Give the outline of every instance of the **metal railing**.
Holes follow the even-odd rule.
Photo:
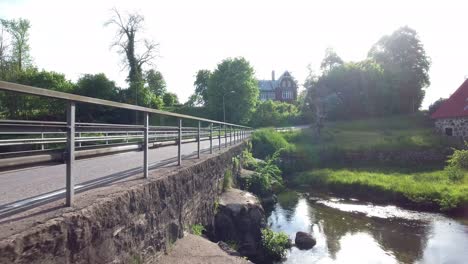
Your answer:
[[[12,83],[0,81],[0,90],[11,92],[63,100],[67,102],[66,117],[66,122],[10,120],[0,120],[0,136],[4,137],[0,141],[0,147],[27,146],[40,146],[39,152],[50,151],[49,146],[62,146],[65,150],[63,155],[66,165],[66,206],[72,206],[74,197],[74,163],[78,152],[86,150],[100,148],[104,146],[109,147],[137,145],[143,152],[143,172],[144,178],[148,178],[149,158],[149,151],[150,143],[173,141],[177,146],[178,151],[177,164],[182,165],[182,144],[184,140],[197,141],[197,158],[200,158],[200,141],[209,139],[210,145],[209,153],[213,153],[213,141],[217,136],[218,142],[218,148],[221,149],[222,140],[224,136],[224,146],[226,147],[249,137],[252,131],[250,127],[187,115],[174,113],[133,105],[83,96]],[[143,125],[89,123],[75,122],[76,103],[84,103],[136,111],[143,113]],[[177,126],[150,126],[150,115],[157,115],[178,118]],[[199,122],[197,127],[182,127],[185,119]],[[20,156],[32,151],[14,151],[8,155]],[[10,135],[15,137],[4,139]]]

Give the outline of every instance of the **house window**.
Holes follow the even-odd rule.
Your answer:
[[[293,99],[293,95],[292,91],[288,90],[286,91],[282,91],[282,98],[285,99]]]
[[[453,128],[445,128],[445,134],[448,136],[453,136]]]

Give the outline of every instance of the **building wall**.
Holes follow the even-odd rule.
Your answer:
[[[297,88],[296,84],[293,80],[293,79],[289,77],[284,77],[276,90],[276,99],[277,101],[288,102],[292,102],[296,100],[297,96]]]
[[[435,123],[435,127],[437,131],[441,134],[449,136],[464,137],[468,137],[468,117],[464,117],[466,118],[452,118],[436,119]]]

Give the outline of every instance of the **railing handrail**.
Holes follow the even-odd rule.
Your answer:
[[[192,116],[188,115],[180,114],[139,106],[123,103],[116,102],[107,100],[84,96],[67,93],[51,90],[36,87],[25,85],[2,81],[0,81],[0,90],[8,91],[26,94],[47,97],[57,99],[65,100],[75,102],[85,103],[118,108],[162,115],[170,116],[178,118],[188,119],[212,123],[237,127],[248,128],[250,129],[250,127],[229,123],[214,120]]]

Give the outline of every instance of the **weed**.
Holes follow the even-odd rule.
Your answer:
[[[195,224],[191,226],[192,235],[193,234],[199,236],[201,236],[202,235],[204,231],[206,231],[203,225],[199,224]]]
[[[233,183],[233,178],[232,171],[231,169],[227,169],[225,172],[223,182],[223,190],[225,191],[231,188]]]

